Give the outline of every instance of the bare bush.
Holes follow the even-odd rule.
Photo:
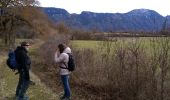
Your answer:
[[[73,91],[78,91],[74,94],[87,100],[147,100],[170,100],[170,71],[169,67],[170,63],[170,43],[169,38],[154,38],[147,42],[138,38],[133,38],[127,41],[129,42],[123,40],[119,41],[104,41],[100,42],[96,48],[92,49],[76,49],[73,45],[72,49],[75,57],[76,63],[76,70],[72,74],[71,86],[73,86]],[[52,70],[51,74],[54,74],[57,70],[53,68],[54,66],[53,59],[55,51],[58,43],[68,42],[68,37],[62,35],[55,37],[53,37],[43,45],[41,47],[39,51],[44,62],[45,68],[42,69],[48,72]],[[56,78],[52,78],[49,80],[56,80]],[[49,68],[50,70],[44,69]],[[73,98],[77,100],[79,99]]]
[[[91,32],[87,32],[82,30],[73,30],[71,31],[72,37],[72,39],[79,40],[91,40],[92,38],[92,33]]]
[[[70,36],[68,36],[60,34],[61,35],[55,35],[51,36],[41,47],[40,46],[39,53],[42,57],[44,63],[48,65],[53,65],[54,63],[54,55],[56,51],[57,47],[58,49],[58,44],[63,43],[68,44]]]
[[[158,44],[158,39],[152,39],[155,41],[150,45],[150,49],[146,49],[143,43],[138,39],[132,39],[128,45],[125,43],[120,44],[116,42],[116,46],[112,45],[113,42],[104,42],[100,44],[101,48],[96,48],[97,51],[86,49],[79,51],[79,50],[75,52],[77,66],[78,71],[74,72],[74,83],[79,84],[83,87],[86,87],[81,83],[86,83],[86,86],[91,87],[92,91],[97,93],[97,96],[103,97],[104,99],[123,100],[168,100],[169,98],[168,94],[169,88],[165,88],[169,82],[167,78],[167,72],[169,72],[169,61],[168,63],[169,55],[169,49],[168,40],[164,39]],[[160,47],[162,51],[160,51],[156,48]],[[100,87],[100,89],[97,88]]]

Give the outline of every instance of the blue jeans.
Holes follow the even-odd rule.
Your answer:
[[[30,81],[25,79],[24,78],[24,73],[20,73],[19,80],[16,90],[16,97],[18,97],[18,100],[29,100],[27,99],[29,98],[27,97],[26,96],[26,92],[29,86]],[[25,99],[22,98],[27,98]]]
[[[71,95],[71,93],[69,83],[69,75],[61,75],[61,79],[63,84],[64,92],[64,97],[68,97],[68,99]]]

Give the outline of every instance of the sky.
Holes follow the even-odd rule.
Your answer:
[[[70,13],[75,13],[79,14],[83,11],[89,11],[99,13],[125,13],[130,11],[134,9],[147,9],[154,10],[160,14],[164,16],[169,15],[170,15],[170,0],[37,0],[40,2],[40,6],[45,7],[51,7],[62,8],[66,10]]]

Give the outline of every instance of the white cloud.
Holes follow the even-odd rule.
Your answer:
[[[50,7],[63,8],[67,10],[68,12],[73,13],[81,13],[83,11],[101,12],[106,12],[115,13],[117,12],[124,13],[134,9],[138,9],[142,8],[154,10],[165,16],[168,15],[170,15],[170,8],[168,4],[170,4],[170,0],[39,0],[42,6],[45,7]]]

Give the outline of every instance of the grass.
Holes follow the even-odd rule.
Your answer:
[[[71,45],[72,44],[74,48],[79,49],[86,49],[86,48],[95,50],[101,48],[109,47],[106,45],[110,45],[112,46],[108,46],[111,47],[112,50],[118,46],[126,47],[130,46],[135,45],[136,42],[138,46],[140,43],[141,47],[146,48],[144,49],[148,51],[151,50],[151,45],[152,47],[153,43],[156,43],[155,47],[156,45],[157,47],[161,44],[158,43],[162,41],[166,38],[164,37],[139,37],[135,38],[131,37],[127,38],[128,37],[121,37],[123,38],[119,37],[121,38],[115,38],[113,39],[117,41],[101,41],[85,40],[77,40],[71,41]],[[157,41],[158,42],[153,42],[153,41]]]
[[[111,69],[110,75],[107,75],[110,77],[104,81],[104,77],[108,77],[106,75],[102,77],[103,79],[100,80],[103,80],[99,82],[96,76],[94,78],[92,77],[96,74],[97,76],[98,69],[100,68],[95,62],[94,67],[92,62],[96,60],[99,64],[103,64],[100,62],[100,58],[91,59],[90,58],[94,57],[89,53],[91,52],[85,52],[87,53],[83,55],[83,53],[78,57],[76,58],[82,58],[80,57],[84,55],[86,59],[80,59],[78,62],[80,63],[78,67],[80,68],[81,66],[82,70],[76,75],[79,75],[82,79],[86,81],[86,83],[91,83],[96,89],[95,82],[99,83],[99,84],[103,82],[104,86],[107,87],[107,85],[106,84],[110,82],[109,80],[111,79],[111,83],[118,82],[125,84],[124,86],[120,86],[120,89],[123,87],[122,91],[125,91],[125,96],[126,94],[128,98],[128,93],[135,91],[135,88],[133,88],[135,81],[139,82],[139,81],[135,79],[131,78],[131,75],[137,77],[135,76],[139,77],[140,76],[134,73],[134,74],[132,73],[136,71],[133,69],[137,69],[136,73],[139,73],[141,78],[138,80],[143,79],[140,81],[141,83],[143,82],[146,86],[145,88],[141,85],[136,85],[136,87],[141,87],[140,93],[141,97],[146,98],[151,96],[153,92],[147,95],[142,94],[142,92],[146,91],[150,91],[149,90],[148,88],[147,90],[147,85],[152,84],[151,79],[151,78],[155,78],[157,80],[161,82],[161,77],[160,78],[162,68],[159,68],[163,65],[160,58],[163,57],[161,53],[163,52],[166,53],[165,46],[169,48],[169,46],[167,45],[162,45],[167,43],[165,37],[161,38],[157,38],[120,38],[117,40],[117,44],[116,46],[116,42],[112,41],[113,44],[111,48],[114,52],[114,48],[116,49],[120,49],[122,48],[119,48],[124,41],[124,45],[122,45],[123,48],[135,46],[132,48],[125,49],[125,56],[122,56],[123,55],[123,51],[119,50],[119,52],[114,54],[118,54],[118,57],[117,55],[112,58],[111,59],[109,63],[105,63],[109,66],[110,63],[110,67],[105,66],[105,69]],[[84,48],[89,48],[94,49],[95,52],[94,55],[97,55],[96,51],[99,49],[94,47],[100,46],[104,48],[103,49],[107,48],[107,44],[110,44],[108,43],[103,43],[99,41],[83,41],[77,40],[79,41],[74,41],[72,42],[73,46],[74,48],[74,46],[79,49]],[[163,90],[167,90],[169,91],[169,77],[167,73],[167,77],[168,79],[164,80],[167,82],[162,82],[164,84],[165,88],[163,88]],[[153,73],[153,70],[150,70],[153,65],[157,70],[154,72],[157,74],[153,74],[156,76],[149,76],[150,73]],[[157,91],[150,89],[151,91],[155,91],[155,93],[159,93],[159,89],[161,89],[159,87],[160,83],[155,81],[155,84],[159,85],[158,86],[158,90]],[[142,49],[135,49],[138,47],[139,43],[142,45]],[[114,77],[112,77],[112,76],[121,74],[121,70],[123,74],[119,76]],[[129,85],[123,82],[129,82],[129,84],[132,80],[132,84]],[[100,72],[98,76],[104,72],[105,70]],[[118,79],[124,79],[122,80],[116,80],[116,77],[118,77]],[[164,91],[164,95],[165,95],[170,92],[165,92]],[[167,61],[169,60],[169,54],[166,56],[168,56]],[[118,100],[127,100],[122,98]],[[168,49],[167,53],[170,53],[169,49]],[[95,71],[94,70],[97,72],[95,73],[90,71]],[[110,87],[111,88],[113,88],[114,86],[112,87],[112,83]],[[156,46],[155,50],[153,44]],[[155,53],[156,57],[152,55]],[[116,87],[115,88],[119,88],[119,86],[115,86]],[[129,89],[133,87],[132,91]],[[151,57],[149,56],[153,56],[155,59]],[[121,57],[125,58],[121,60]],[[86,66],[87,70],[84,70]],[[107,74],[110,71],[106,71]],[[126,88],[130,90],[126,91]],[[152,97],[156,99],[158,97]],[[89,58],[90,59],[90,60],[86,62]],[[155,67],[153,64],[156,63]],[[135,58],[136,54],[137,56],[135,60]],[[143,76],[147,78],[142,78]],[[149,72],[148,76],[146,73],[148,73]],[[115,94],[112,91],[113,95]],[[90,69],[90,68],[94,68],[94,69]],[[117,74],[113,74],[115,73],[119,73]],[[122,76],[126,77],[122,78]],[[168,99],[169,95],[167,95]],[[114,47],[117,46],[119,46],[118,47]],[[105,56],[108,57],[108,55]],[[106,61],[108,61],[107,58]],[[137,60],[140,59],[140,61]],[[86,63],[86,64],[83,63],[87,62]],[[156,60],[158,59],[159,61]],[[113,67],[116,66],[115,68]],[[124,67],[125,69],[122,68]],[[88,73],[91,72],[90,74]],[[93,80],[95,81],[90,81]],[[150,99],[145,99],[148,100]]]
[[[50,76],[44,78],[49,78],[45,80],[48,81],[48,83],[44,82],[41,77],[43,77],[42,76],[38,74],[49,75],[45,73],[47,72],[43,72],[40,70],[35,70],[35,67],[39,69],[41,69],[42,65],[35,66],[33,65],[32,67],[33,71],[31,74],[31,79],[36,82],[36,86],[30,86],[30,87],[27,93],[29,95],[30,99],[31,100],[59,100],[59,98],[63,93],[62,85],[53,87],[55,86],[51,85],[48,88],[48,85],[50,83],[52,83],[56,84],[57,80],[53,81],[50,82]],[[0,55],[1,59],[0,60],[0,100],[14,100],[16,86],[17,86],[18,79],[18,75],[15,75],[15,73],[7,67],[5,63],[7,53],[3,53],[3,55]],[[36,60],[38,55],[36,54],[38,53],[37,49],[39,49],[40,45],[44,43],[44,41],[40,40],[36,40],[30,45],[32,45],[29,51],[29,53],[33,61],[38,61]],[[26,41],[25,39],[23,40],[17,39],[16,43],[18,46],[20,42],[25,41]],[[76,90],[73,90],[72,92],[72,96],[77,98],[77,96],[75,96]],[[84,100],[82,99],[75,99],[78,100]],[[26,40],[29,41],[33,41],[31,40]],[[56,90],[55,92],[52,90]],[[58,76],[53,75],[56,77]],[[1,42],[0,44],[2,44]],[[59,79],[58,81],[60,81]],[[37,72],[38,71],[40,72]]]
[[[102,41],[93,41],[87,40],[89,41],[85,40],[75,40],[71,42],[73,46],[80,49],[83,48],[91,48],[92,49],[96,47],[97,45],[98,44]]]
[[[5,56],[2,56],[0,60],[1,60],[0,63],[0,100],[2,100],[5,98],[7,98],[7,100],[13,100],[14,94],[15,94],[15,90],[18,80],[18,75],[14,75],[14,73],[5,66],[5,62],[4,62],[6,58]],[[31,76],[32,80],[36,82],[38,84],[35,86],[31,86],[28,92],[29,97],[30,95],[31,100],[56,100],[59,96],[53,92],[42,82],[40,81],[39,77],[35,75],[32,72]],[[97,47],[107,47],[108,43],[109,42],[97,41],[75,40],[71,42],[73,46],[79,49],[89,48],[95,50],[99,48]],[[110,42],[112,45],[112,49],[113,51],[115,46],[121,46],[121,44],[125,44],[123,46],[127,45],[128,47],[130,43],[133,43],[133,39],[135,42],[135,38],[118,38],[116,43],[115,41]],[[34,56],[34,60],[35,60],[37,52],[38,52],[37,50],[43,42],[44,41],[38,41],[37,43],[33,44],[33,45],[30,50],[31,51],[30,53],[33,58]],[[152,38],[136,38],[137,40],[141,40],[142,45],[144,45],[144,48],[148,49],[152,48],[150,46],[150,39]],[[73,97],[77,97],[82,95],[78,93],[77,90],[73,89],[72,88],[72,93]],[[44,75],[47,75],[47,79],[49,76],[48,82],[53,79],[44,72],[38,72]],[[19,43],[24,40],[17,40],[17,44],[19,44]],[[53,88],[53,90],[56,89],[60,90],[57,86]],[[40,66],[35,66],[33,67],[38,67],[39,70],[42,65],[38,65]],[[82,100],[82,98],[80,97],[81,99],[73,99],[76,100]],[[55,82],[53,83],[56,83],[56,79]],[[54,85],[50,86],[53,87],[53,86]],[[38,75],[37,72],[36,74]],[[54,74],[53,72],[52,74]],[[48,84],[47,82],[46,84]],[[84,89],[83,91],[85,91]],[[88,90],[87,92],[89,92]],[[116,44],[117,42],[117,45]]]
[[[108,41],[100,41],[86,40],[75,40],[71,42],[73,46],[74,47],[79,49],[83,48],[87,48],[94,49],[101,46],[107,46],[105,45],[109,42]],[[119,38],[115,41],[110,41],[111,44],[112,42],[112,45],[116,45],[114,44],[117,43],[119,44],[125,42],[123,43],[127,44],[133,39],[131,38]]]
[[[1,56],[2,56],[0,60],[0,100],[14,100],[16,86],[17,86],[18,79],[18,75],[14,75],[16,74],[6,66],[5,62],[6,58],[5,53],[4,55],[0,55]],[[59,94],[56,94],[51,91],[51,89],[47,88],[45,84],[40,81],[39,77],[32,73],[31,74],[31,78],[35,83],[36,81],[36,85],[34,86],[30,86],[30,87],[27,93],[29,95],[30,99],[31,100],[57,100],[58,97],[59,99]],[[34,47],[30,50],[33,51],[35,47],[33,46]]]

